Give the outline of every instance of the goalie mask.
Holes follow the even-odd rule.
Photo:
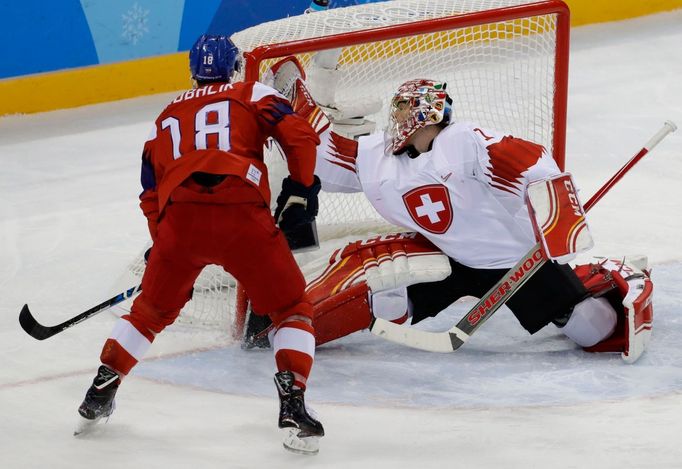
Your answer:
[[[388,130],[391,140],[391,149],[394,156],[406,150],[409,138],[418,130],[429,125],[440,124],[448,124],[451,116],[451,100],[446,91],[446,83],[427,79],[415,79],[403,83],[392,98],[390,109]]]

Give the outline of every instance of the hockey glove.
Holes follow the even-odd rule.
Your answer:
[[[283,180],[282,186],[282,190],[277,199],[277,204],[274,216],[277,223],[282,230],[286,232],[301,225],[313,222],[318,212],[318,195],[321,188],[321,183],[318,177],[314,175],[314,181],[312,185],[307,187],[300,183],[295,181],[289,176]]]
[[[316,249],[319,245],[315,223],[315,218],[318,211],[318,196],[321,186],[319,178],[315,175],[313,183],[309,188],[289,178],[283,179],[282,190],[277,199],[277,205],[274,216],[276,221],[283,232],[292,251],[300,252],[305,250]]]

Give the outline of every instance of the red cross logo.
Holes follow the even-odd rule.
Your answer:
[[[452,222],[453,216],[453,212],[448,190],[445,186],[437,184],[418,187],[403,195],[403,200],[408,212],[417,225],[431,233],[438,234],[443,234],[448,230]]]

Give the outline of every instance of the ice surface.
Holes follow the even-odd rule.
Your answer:
[[[105,313],[41,343],[20,330],[16,315],[27,301],[41,322],[55,324],[111,296],[110,286],[147,240],[146,224],[137,207],[139,153],[153,119],[172,95],[161,95],[64,111],[0,119],[0,284],[3,290],[0,305],[0,467],[13,468],[55,467],[242,468],[266,467],[383,468],[677,468],[682,467],[682,394],[682,322],[679,280],[682,276],[681,217],[682,131],[669,137],[590,212],[589,220],[596,243],[593,253],[608,255],[647,253],[655,269],[655,324],[651,348],[635,365],[627,366],[616,356],[585,354],[551,327],[532,337],[524,333],[506,310],[501,310],[456,354],[441,355],[410,350],[362,333],[319,348],[308,397],[328,429],[318,456],[307,458],[282,451],[277,428],[272,355],[266,351],[243,352],[222,333],[171,328],[157,339],[148,356],[120,388],[117,410],[109,423],[83,439],[71,437],[77,407],[97,368],[100,348],[115,320]],[[682,10],[636,20],[579,28],[572,32],[570,75],[567,164],[586,199],[668,119],[682,125]],[[457,320],[470,303],[460,302],[425,327],[444,330]]]

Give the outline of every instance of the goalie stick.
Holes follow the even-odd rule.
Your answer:
[[[466,314],[457,324],[447,331],[431,332],[396,324],[380,318],[373,318],[369,328],[372,333],[387,340],[426,351],[447,353],[457,351],[477,329],[481,326],[504,304],[510,299],[513,295],[548,259],[542,247],[543,243],[539,242],[490,289]],[[588,201],[584,207],[585,212],[589,211],[629,170],[669,134],[678,129],[672,121],[666,121],[661,129],[646,143],[644,147],[610,178]]]
[[[126,300],[141,291],[141,284],[123,292],[60,324],[53,326],[45,326],[39,323],[32,314],[27,304],[24,305],[19,316],[19,321],[22,328],[31,336],[38,340],[43,340],[63,331],[113,306]]]

